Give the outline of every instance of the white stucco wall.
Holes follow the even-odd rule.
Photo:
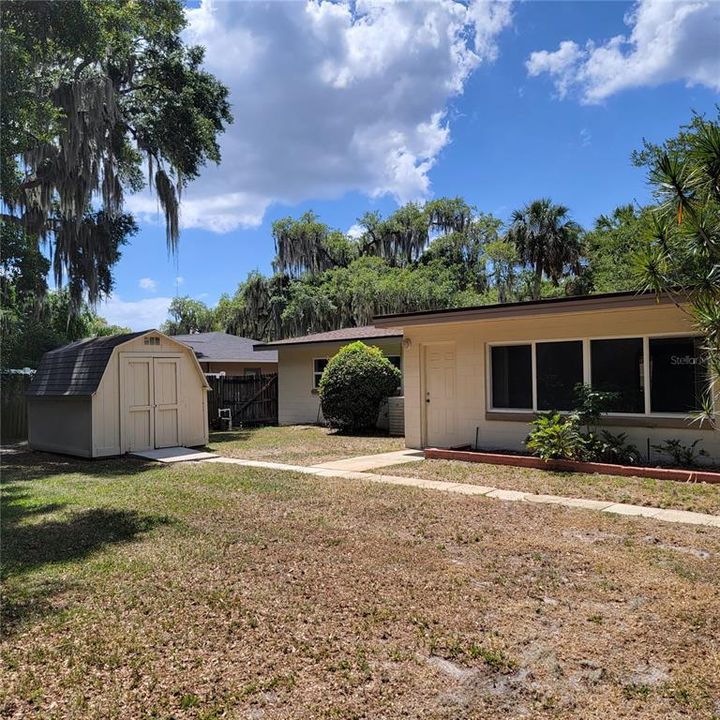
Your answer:
[[[489,410],[487,384],[487,343],[601,338],[675,334],[695,335],[690,318],[686,313],[672,305],[665,304],[648,307],[590,311],[462,322],[437,322],[426,325],[409,325],[404,328],[406,344],[404,351],[405,434],[407,447],[418,448],[433,446],[433,438],[427,436],[423,360],[424,349],[434,343],[449,342],[454,343],[456,384],[451,442],[445,442],[446,446],[474,445],[477,430],[479,447],[485,449],[525,450],[523,442],[530,430],[527,417],[505,413],[503,419],[495,419]],[[651,444],[661,443],[669,438],[678,438],[688,444],[700,437],[703,448],[712,456],[704,462],[720,462],[720,431],[689,424],[690,418],[649,415],[626,420],[621,417],[610,418],[608,430],[614,433],[625,432],[643,453],[650,438]],[[715,404],[720,422],[720,397]]]
[[[334,342],[284,347],[278,346],[278,383],[279,421],[280,425],[299,424],[311,424],[322,422],[319,398],[313,386],[313,368],[315,359],[331,357],[348,342]],[[402,339],[398,338],[378,339],[369,340],[366,344],[379,347],[386,356],[402,356]]]

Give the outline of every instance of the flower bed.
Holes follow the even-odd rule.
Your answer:
[[[641,477],[688,482],[720,483],[720,472],[698,469],[663,468],[657,467],[629,466],[602,463],[565,460],[545,460],[529,455],[497,453],[458,449],[427,448],[424,452],[426,459],[460,460],[461,461],[531,468],[554,471],[592,473],[621,476]]]

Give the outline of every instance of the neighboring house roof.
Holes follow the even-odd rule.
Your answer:
[[[148,330],[139,332],[80,340],[46,353],[43,357],[26,395],[35,396],[83,396],[92,395],[97,389],[113,351],[119,345],[152,331]]]
[[[259,341],[253,339],[241,337],[221,332],[209,332],[193,334],[171,336],[176,340],[190,346],[194,351],[197,358],[200,362],[243,362],[264,364],[265,363],[277,363],[277,351],[257,351],[253,349]]]
[[[672,299],[667,296],[658,297],[654,292],[640,292],[632,291],[580,296],[567,296],[537,300],[438,310],[432,310],[374,317],[374,321],[378,327],[397,330],[397,326],[421,325],[448,322],[464,322],[472,320],[487,320],[571,312],[620,310],[630,308],[673,303]]]
[[[348,342],[358,340],[369,340],[381,338],[403,337],[403,331],[401,327],[386,327],[365,326],[361,327],[346,328],[280,340],[268,343],[257,343],[254,348],[267,348],[331,342]]]

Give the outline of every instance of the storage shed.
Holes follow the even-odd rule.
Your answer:
[[[78,341],[45,354],[27,393],[29,446],[34,449],[92,458],[112,456],[156,448],[203,445],[208,441],[207,407],[208,383],[191,348],[155,330]]]

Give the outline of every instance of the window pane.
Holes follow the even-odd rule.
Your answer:
[[[682,338],[662,338],[650,339],[651,407],[652,412],[675,412],[682,413],[700,410],[702,397],[708,387],[708,375],[707,362],[701,351],[699,338],[684,337]]]
[[[631,339],[591,340],[591,383],[594,390],[613,393],[618,396],[608,402],[607,410],[613,412],[644,413],[643,347],[642,338]]]
[[[583,382],[583,358],[582,341],[564,341],[563,342],[541,343],[536,344],[537,380],[537,397],[539,410],[569,410],[573,408],[574,402],[574,390],[576,385]]]
[[[401,357],[399,356],[387,356],[387,358],[391,364],[400,370],[401,368]]]
[[[328,359],[314,359],[314,380],[313,385],[316,390],[319,386],[320,381],[323,372],[328,363]]]
[[[514,345],[512,346],[496,346],[491,348],[492,380],[492,406],[496,408],[503,408],[532,409],[532,370],[531,345]]]

